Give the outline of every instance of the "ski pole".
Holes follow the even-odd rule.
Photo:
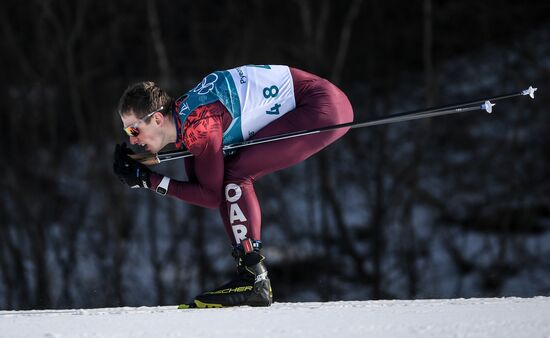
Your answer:
[[[444,115],[454,114],[477,110],[483,110],[491,114],[494,102],[519,96],[529,96],[534,100],[534,92],[538,89],[531,86],[529,88],[519,92],[512,93],[455,104],[429,108],[393,114],[386,117],[373,119],[362,122],[352,122],[333,125],[314,129],[291,132],[257,139],[247,140],[223,146],[223,151],[228,152],[232,150],[244,147],[314,134],[342,128],[348,128],[353,129],[388,124]],[[131,157],[147,165],[157,164],[163,162],[194,156],[188,150],[174,150],[156,154],[144,153],[131,155]]]

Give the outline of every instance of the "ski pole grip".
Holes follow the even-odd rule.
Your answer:
[[[133,154],[127,155],[131,158],[143,164],[148,166],[150,165],[154,165],[160,163],[158,158],[155,154],[145,153],[141,153],[137,154]]]

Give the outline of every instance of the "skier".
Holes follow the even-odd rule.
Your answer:
[[[194,88],[175,100],[152,82],[141,82],[129,86],[120,98],[118,112],[131,144],[143,146],[148,152],[157,153],[168,144],[175,143],[176,149],[185,146],[195,157],[185,158],[185,169],[189,181],[179,181],[155,172],[129,156],[133,152],[124,144],[116,145],[114,157],[114,171],[121,181],[132,188],[148,188],[160,194],[172,196],[194,205],[209,208],[218,208],[233,248],[232,255],[238,264],[234,279],[220,287],[196,296],[192,305],[199,307],[220,307],[246,305],[255,306],[270,306],[272,302],[272,290],[261,248],[261,214],[253,183],[266,174],[289,167],[303,161],[343,136],[348,129],[342,129],[291,139],[256,145],[238,150],[230,154],[224,154],[221,146],[240,141],[271,136],[287,132],[351,122],[353,118],[352,106],[344,93],[327,80],[301,70],[282,65],[248,65],[209,74]]]

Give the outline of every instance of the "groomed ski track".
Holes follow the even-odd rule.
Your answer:
[[[428,300],[363,301],[294,303],[275,303],[271,308],[256,308],[248,307],[217,309],[197,309],[179,310],[174,306],[152,307],[25,311],[0,311],[0,337],[12,338],[25,337],[193,337],[347,337],[550,337],[550,297],[536,297],[532,298],[495,298]]]

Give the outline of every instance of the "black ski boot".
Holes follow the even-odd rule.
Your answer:
[[[267,274],[267,270],[264,261],[265,257],[260,254],[261,246],[261,242],[247,239],[235,247],[232,254],[237,262],[237,274],[231,281],[211,291],[206,292],[196,297],[193,304],[198,308],[240,306],[244,305],[253,306],[270,306],[272,302],[272,293],[271,284]]]

